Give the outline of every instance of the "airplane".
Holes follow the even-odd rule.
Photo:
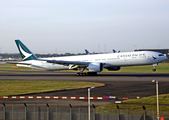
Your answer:
[[[15,40],[17,46],[22,57],[23,61],[15,63],[20,67],[26,67],[35,69],[52,70],[50,71],[61,70],[75,70],[77,71],[77,75],[97,75],[97,72],[101,72],[104,68],[109,70],[110,71],[115,71],[120,70],[121,67],[125,66],[129,66],[148,65],[153,65],[153,71],[156,71],[156,65],[161,62],[165,61],[168,58],[161,53],[152,51],[140,51],[130,52],[112,53],[102,54],[84,55],[74,56],[58,57],[42,58],[38,58],[19,40]],[[88,72],[84,72],[84,70],[88,70]]]

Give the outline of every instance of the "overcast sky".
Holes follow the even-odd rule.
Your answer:
[[[23,0],[1,0],[0,9],[0,52],[7,53],[18,53],[14,40],[19,39],[30,49],[35,53],[59,53],[72,52],[70,53],[84,52],[85,48],[92,52],[110,52],[114,49],[124,51],[131,51],[135,49],[150,48],[169,48],[169,0]]]

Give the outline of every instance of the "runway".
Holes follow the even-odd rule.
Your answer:
[[[156,94],[155,89],[155,84],[151,82],[153,81],[151,80],[155,79],[159,81],[159,94],[162,94],[169,93],[169,88],[168,90],[169,82],[169,73],[123,73],[113,72],[105,73],[103,72],[98,74],[98,76],[76,76],[76,72],[63,72],[41,71],[11,71],[7,73],[4,70],[0,75],[0,80],[9,80],[7,79],[14,80],[56,80],[61,81],[59,80],[72,81],[78,81],[95,82],[104,83],[105,85],[106,86],[99,87],[91,90],[91,96],[94,97],[100,97],[104,95],[106,95],[115,96],[119,98],[123,97],[127,97],[130,99],[136,98],[137,96],[144,97],[154,95]],[[48,103],[52,105],[65,106],[69,106],[67,105],[72,104],[74,106],[86,106],[87,104],[87,100],[71,100],[51,99],[0,99],[0,104],[2,103],[13,104],[13,103],[17,104],[21,104],[26,103],[30,105],[40,104],[42,105]],[[55,91],[43,93],[38,93],[30,94],[28,95],[35,96],[60,96],[81,97],[87,97],[87,88],[83,89],[77,89],[69,90]],[[96,106],[100,105],[109,104],[114,104],[114,100],[91,100],[91,104],[95,104]]]

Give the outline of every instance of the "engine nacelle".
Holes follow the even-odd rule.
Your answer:
[[[109,67],[105,68],[108,69],[110,71],[116,71],[121,69],[121,67]]]
[[[89,73],[90,72],[101,72],[103,69],[103,63],[90,63],[88,66]]]

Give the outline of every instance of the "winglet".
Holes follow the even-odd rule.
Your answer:
[[[17,46],[23,60],[23,61],[32,60],[36,60],[37,58],[24,44],[19,40],[15,40],[15,42]]]

